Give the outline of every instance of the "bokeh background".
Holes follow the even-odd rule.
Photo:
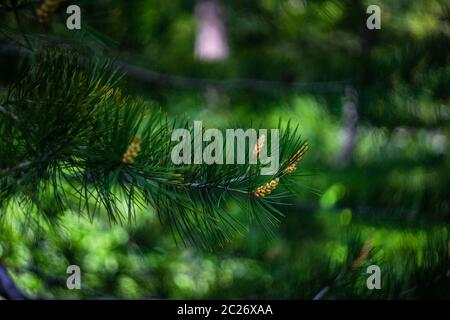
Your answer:
[[[450,298],[449,227],[449,198],[450,157],[448,152],[450,121],[449,89],[450,79],[450,2],[445,0],[413,1],[317,1],[295,0],[222,1],[140,0],[124,1],[101,0],[97,1],[73,1],[82,7],[82,31],[67,31],[65,8],[56,11],[50,24],[35,30],[35,35],[49,41],[91,47],[98,54],[116,58],[130,74],[120,82],[126,93],[155,102],[172,117],[185,116],[192,120],[201,120],[210,127],[228,127],[237,122],[254,122],[270,128],[276,126],[279,119],[300,125],[302,136],[309,141],[310,149],[299,169],[304,175],[298,179],[303,188],[298,197],[282,209],[285,216],[273,237],[269,237],[255,224],[226,246],[209,251],[176,245],[169,230],[161,225],[152,209],[140,210],[132,223],[112,224],[100,214],[93,222],[73,210],[67,210],[57,227],[41,223],[41,228],[27,228],[25,214],[12,205],[2,217],[0,228],[0,260],[8,266],[19,287],[32,296],[72,298],[242,298],[311,299],[326,287],[323,299],[410,298]],[[0,87],[6,88],[22,65],[19,57],[0,50]],[[72,264],[80,265],[82,272],[82,291],[66,289],[66,267]],[[368,290],[366,267],[373,264],[380,266],[382,273],[382,290]],[[368,30],[366,9],[371,3],[381,7],[381,30]],[[30,10],[26,24],[32,25],[35,18]],[[239,212],[240,208],[237,202],[229,209]],[[13,21],[0,21],[13,26]]]

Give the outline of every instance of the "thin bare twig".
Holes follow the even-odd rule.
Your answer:
[[[18,121],[18,117],[14,114],[10,112],[7,111],[5,107],[3,107],[0,103],[0,113],[2,113],[10,117],[16,121]]]
[[[342,279],[345,273],[346,272],[341,272],[327,285],[323,288],[314,296],[312,300],[320,300],[324,297],[326,293],[328,293],[331,288],[338,282]]]
[[[114,65],[127,75],[138,79],[142,81],[154,83],[161,83],[177,87],[181,87],[189,89],[202,89],[210,87],[217,87],[225,90],[236,89],[241,89],[257,91],[299,91],[322,92],[338,92],[343,90],[349,82],[345,81],[315,82],[287,82],[266,80],[242,78],[238,79],[222,80],[195,78],[183,76],[166,74],[144,68],[121,61],[117,61]]]
[[[0,296],[1,296],[7,299],[14,300],[23,300],[28,299],[27,296],[18,289],[13,280],[9,274],[5,266],[1,264],[0,265]]]
[[[162,84],[170,86],[196,90],[203,90],[210,87],[216,87],[225,90],[248,90],[264,92],[293,91],[318,92],[342,92],[349,84],[348,80],[317,82],[287,82],[272,80],[266,80],[246,78],[230,79],[215,79],[195,78],[186,76],[167,74],[142,67],[118,60],[113,65],[128,76],[144,82]],[[18,53],[27,56],[33,53],[27,48],[19,48],[9,45],[2,45],[0,51],[7,53]]]

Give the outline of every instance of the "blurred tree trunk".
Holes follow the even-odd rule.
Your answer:
[[[195,13],[198,20],[198,26],[195,47],[195,56],[199,59],[205,61],[217,61],[224,60],[228,57],[229,49],[227,37],[222,4],[220,0],[198,0],[195,9]]]
[[[345,95],[343,104],[342,109],[342,139],[343,141],[341,150],[337,158],[337,164],[342,167],[346,166],[350,161],[352,157],[357,133],[357,128],[359,116],[358,113],[358,93],[352,86],[348,86],[345,90]]]

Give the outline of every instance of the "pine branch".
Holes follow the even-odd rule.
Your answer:
[[[53,194],[54,205],[62,211],[70,204],[67,195],[76,195],[80,213],[85,212],[92,218],[100,211],[105,211],[111,221],[121,221],[126,217],[130,220],[138,208],[152,207],[163,221],[181,236],[181,241],[206,246],[210,243],[222,244],[230,240],[234,232],[240,230],[246,224],[228,213],[228,201],[240,201],[244,212],[248,212],[248,219],[258,221],[269,234],[278,223],[282,214],[275,206],[282,204],[281,200],[290,195],[290,190],[285,188],[306,150],[296,128],[292,129],[289,124],[283,129],[280,139],[281,170],[274,176],[260,177],[261,165],[173,165],[170,155],[174,144],[171,140],[171,133],[175,127],[184,127],[192,132],[190,127],[169,119],[159,110],[140,100],[124,95],[117,86],[117,77],[110,64],[89,60],[59,51],[51,51],[40,53],[28,74],[9,88],[0,113],[0,134],[4,137],[0,143],[0,196],[6,201],[15,196],[25,197],[26,201],[44,214],[46,210],[41,203],[48,203],[48,195]],[[16,117],[7,116],[6,111]]]
[[[25,161],[18,164],[13,167],[0,170],[0,178],[2,175],[6,175],[10,174],[15,171],[25,170],[31,167],[40,163],[44,163],[48,160],[51,155],[55,154],[58,150],[62,148],[62,145],[57,148],[47,153],[40,158],[32,161]]]

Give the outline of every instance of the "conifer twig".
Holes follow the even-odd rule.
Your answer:
[[[278,224],[278,218],[282,213],[272,204],[293,193],[289,190],[272,195],[281,183],[280,177],[275,176],[268,182],[258,175],[261,164],[237,164],[218,167],[206,164],[194,165],[174,165],[171,158],[173,143],[170,138],[177,122],[167,120],[161,113],[151,109],[145,102],[123,95],[116,85],[117,81],[110,63],[90,61],[83,57],[52,49],[41,54],[26,75],[8,89],[7,101],[8,109],[2,106],[1,113],[12,110],[17,117],[18,124],[5,117],[0,117],[0,135],[5,138],[0,141],[1,160],[0,179],[0,194],[5,201],[21,195],[40,212],[40,206],[46,185],[55,192],[59,208],[67,206],[69,200],[66,194],[74,193],[80,197],[81,210],[86,209],[88,216],[103,208],[111,221],[118,221],[124,216],[123,207],[118,203],[125,200],[129,218],[137,208],[152,207],[166,224],[195,244],[198,238],[203,244],[222,243],[230,238],[228,228],[234,229],[243,222],[233,220],[232,215],[227,213],[227,201],[222,201],[226,196],[231,200],[242,201],[242,197],[247,198],[242,209],[248,211],[249,222],[254,217],[268,229]],[[296,130],[287,129],[281,131],[282,163],[286,163],[303,144]],[[257,145],[255,155],[260,151],[264,143],[262,138]],[[32,192],[25,186],[34,186]]]
[[[38,159],[37,160],[29,161],[25,161],[18,164],[12,167],[3,169],[0,170],[0,176],[9,174],[15,171],[28,169],[28,168],[39,163],[46,162],[50,156],[51,156],[60,150],[65,145],[61,145],[56,148],[55,149],[48,152]]]

